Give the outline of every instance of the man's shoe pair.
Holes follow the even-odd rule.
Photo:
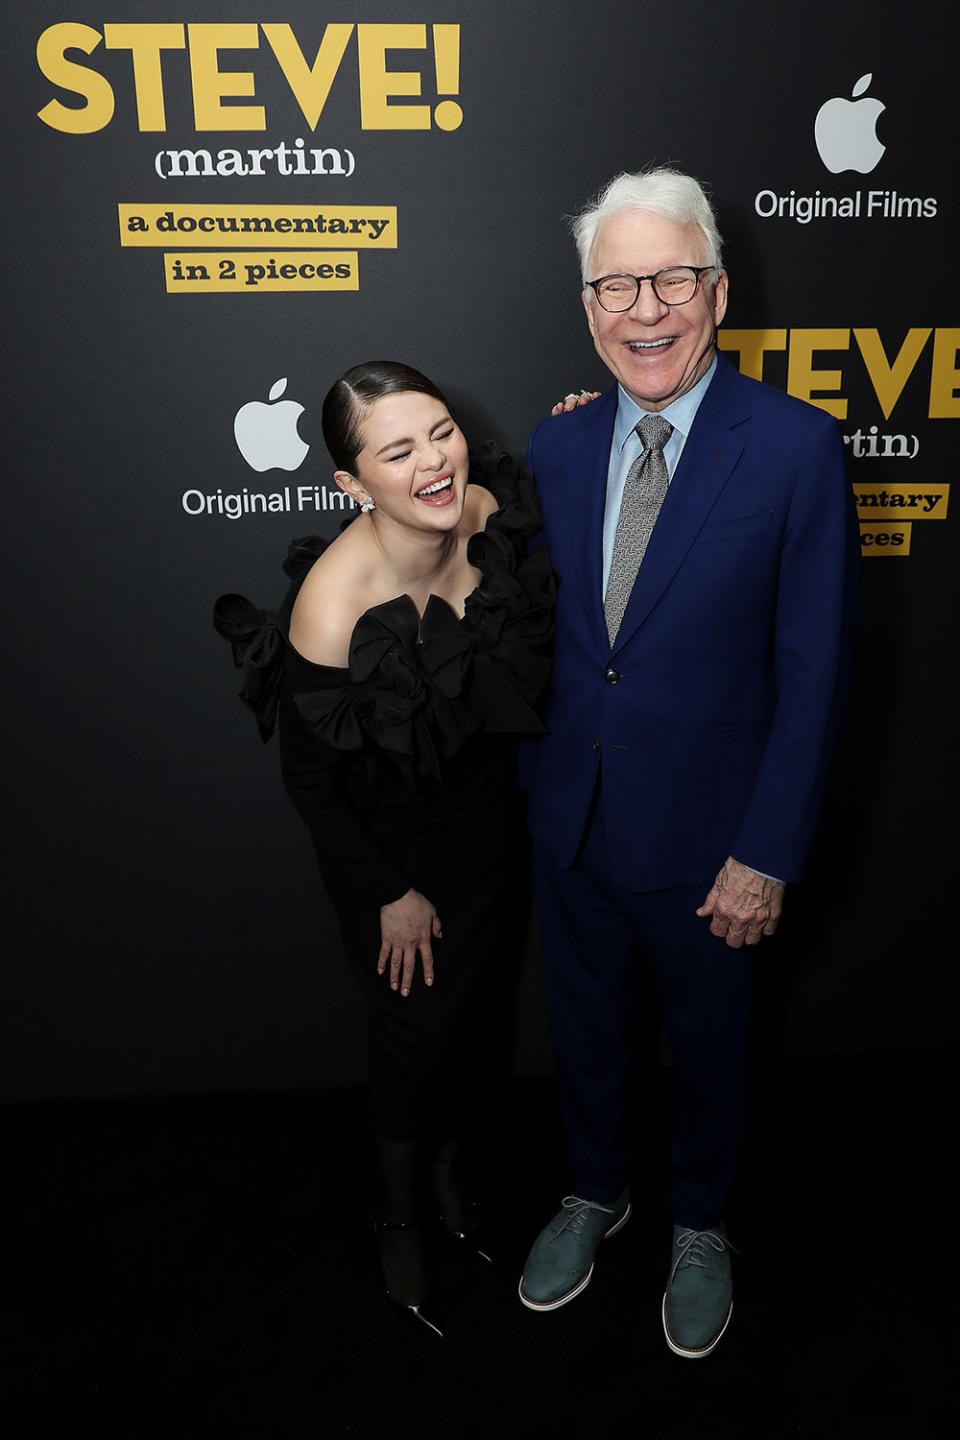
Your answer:
[[[604,1205],[575,1196],[565,1196],[560,1212],[548,1223],[535,1242],[528,1257],[519,1286],[520,1299],[525,1306],[536,1311],[548,1311],[558,1308],[573,1299],[589,1284],[594,1268],[594,1260],[600,1243],[620,1230],[631,1216],[629,1189],[625,1189],[613,1203]]]
[[[672,1261],[662,1305],[663,1327],[668,1346],[675,1353],[686,1358],[701,1358],[711,1353],[724,1334],[732,1313],[732,1284],[729,1243],[723,1222],[712,1229],[700,1231],[674,1225]],[[520,1299],[530,1310],[545,1311],[556,1309],[573,1299],[590,1283],[600,1242],[624,1227],[632,1211],[626,1188],[612,1205],[605,1206],[573,1196],[565,1197],[562,1209],[543,1230],[531,1250],[519,1286]]]

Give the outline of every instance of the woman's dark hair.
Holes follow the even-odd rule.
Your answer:
[[[362,422],[369,405],[384,396],[400,392],[424,393],[438,400],[448,410],[448,401],[437,386],[419,371],[402,363],[391,361],[370,361],[351,367],[328,391],[322,406],[322,427],[325,444],[337,469],[353,473],[357,456],[363,448]]]

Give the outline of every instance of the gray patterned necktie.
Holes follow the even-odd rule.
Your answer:
[[[669,474],[663,451],[674,427],[658,414],[646,414],[635,427],[645,449],[632,463],[626,477],[616,529],[612,559],[604,601],[604,612],[610,645],[614,644],[641,563],[669,485]]]

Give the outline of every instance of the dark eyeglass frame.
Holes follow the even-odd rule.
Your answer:
[[[671,308],[689,303],[696,297],[701,285],[701,276],[706,272],[720,269],[715,265],[697,266],[671,265],[652,274],[637,276],[616,272],[585,283],[593,289],[598,303],[607,313],[624,313],[635,305],[639,297],[643,280],[648,280],[657,299]],[[657,281],[662,275],[679,270],[691,271],[695,276],[696,281],[694,291],[685,301],[668,301],[659,291]],[[630,279],[635,283],[636,291],[629,304],[617,309],[612,310],[605,304],[600,296],[598,287],[606,281],[613,279]]]

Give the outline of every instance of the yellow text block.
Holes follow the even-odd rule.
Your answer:
[[[243,247],[337,247],[395,249],[397,245],[397,207],[386,206],[230,205],[226,204],[142,205],[119,203],[118,209],[121,246],[128,247],[165,247],[184,245],[216,248],[227,244]]]
[[[905,556],[910,554],[911,532],[911,522],[896,524],[891,522],[861,523],[860,528],[861,553],[864,557],[873,556]]]
[[[943,520],[947,518],[950,484],[919,482],[915,484],[898,483],[883,485],[870,482],[854,482],[853,489],[861,521],[886,521]]]
[[[315,251],[248,252],[184,252],[166,253],[163,257],[167,292],[171,294],[228,293],[274,293],[280,291],[355,291],[359,289],[357,252]]]

